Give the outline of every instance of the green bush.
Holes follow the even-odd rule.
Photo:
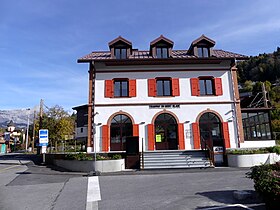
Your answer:
[[[246,173],[246,176],[254,181],[254,186],[256,191],[261,195],[262,195],[265,201],[268,205],[268,206],[277,204],[276,205],[280,203],[280,164],[278,163],[279,164],[266,165],[256,166],[252,167],[250,172]]]
[[[65,159],[70,160],[78,160],[82,161],[87,160],[93,160],[93,157],[88,155],[85,153],[77,153],[73,154],[69,154],[65,155]]]
[[[112,156],[113,157],[111,158],[116,160],[117,159],[121,159],[122,157],[122,155],[120,154],[115,154]]]
[[[241,149],[227,150],[227,154],[243,155],[252,154],[258,154],[273,153],[277,153],[279,156],[280,152],[280,146],[275,146],[271,147],[264,148],[250,149]]]

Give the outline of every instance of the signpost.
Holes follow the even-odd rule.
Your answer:
[[[43,159],[43,163],[45,163],[45,154],[47,149],[48,143],[48,130],[46,129],[40,129],[39,132],[39,146],[43,147],[42,148]]]

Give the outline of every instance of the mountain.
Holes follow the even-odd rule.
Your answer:
[[[28,119],[28,115],[29,117],[29,123],[31,124],[33,123],[34,111],[33,109],[29,110],[23,109],[19,109],[15,110],[0,110],[0,127],[2,128],[6,128],[8,123],[11,120],[15,123],[16,127],[26,127]]]

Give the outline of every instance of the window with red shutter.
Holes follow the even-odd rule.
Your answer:
[[[199,88],[199,79],[197,78],[192,78],[190,79],[191,87],[191,92],[192,96],[198,96],[200,95],[199,91],[200,93]]]
[[[129,81],[129,97],[136,97],[136,80],[134,79],[130,80]]]
[[[107,152],[109,151],[109,126],[107,125],[103,125],[102,128],[102,151]]]
[[[149,97],[153,97],[156,96],[156,79],[148,79],[148,95]]]
[[[179,82],[179,78],[173,78],[172,81],[172,95],[175,96],[180,96]]]
[[[200,134],[199,127],[198,123],[192,123],[192,129],[193,137],[193,141],[194,149],[200,149]]]
[[[225,148],[230,148],[230,138],[229,133],[228,122],[224,122],[222,123],[223,127],[223,132],[224,142]]]
[[[105,97],[109,98],[113,97],[113,80],[105,80]]]
[[[139,136],[139,124],[133,124],[133,136]]]
[[[222,79],[220,78],[216,78],[214,79],[215,83],[215,95],[220,96],[218,95],[223,95],[222,84]]]
[[[154,150],[155,144],[154,129],[154,125],[152,124],[148,124],[148,150],[152,150],[150,151]]]
[[[179,144],[179,148],[180,150],[184,150],[185,148],[184,133],[184,125],[183,123],[179,123],[178,126],[178,136],[179,142],[178,140]]]

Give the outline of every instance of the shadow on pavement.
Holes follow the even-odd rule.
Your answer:
[[[248,191],[251,195],[245,199],[241,200],[239,200],[235,199],[233,195],[235,190],[226,190],[222,191],[216,191],[200,192],[196,193],[196,195],[200,195],[217,202],[221,203],[221,206],[206,206],[196,208],[198,209],[228,209],[226,210],[233,209],[248,209],[248,207],[252,209],[259,209],[257,210],[265,209],[264,204],[262,200],[255,191],[249,190],[251,191]],[[242,206],[244,205],[245,207]]]

